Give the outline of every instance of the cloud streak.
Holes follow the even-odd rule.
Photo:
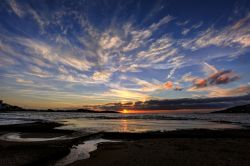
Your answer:
[[[226,95],[233,94],[228,90],[246,86],[250,80],[248,73],[249,63],[248,54],[250,50],[249,35],[250,17],[249,13],[231,13],[221,15],[222,21],[218,22],[212,17],[207,19],[203,12],[199,18],[190,16],[186,12],[185,17],[178,15],[178,6],[168,6],[164,0],[156,6],[152,0],[152,10],[148,11],[147,6],[136,1],[126,2],[121,1],[108,4],[104,2],[77,1],[70,4],[66,1],[56,3],[54,7],[41,1],[35,3],[31,1],[4,1],[0,7],[3,20],[0,24],[0,78],[1,88],[12,86],[14,95],[17,88],[25,89],[21,92],[28,96],[40,86],[49,92],[52,88],[44,85],[50,85],[59,92],[66,88],[73,96],[80,92],[84,99],[88,98],[92,102],[107,102],[117,100],[129,101],[136,100],[145,100],[159,98],[178,98],[198,95],[203,96],[215,96],[216,88],[220,90],[220,95]],[[38,84],[29,91],[27,85]],[[173,12],[169,13],[169,7],[174,8]],[[76,100],[80,100],[80,95],[76,95]],[[57,95],[58,101],[61,96]],[[116,9],[115,12],[109,9]]]

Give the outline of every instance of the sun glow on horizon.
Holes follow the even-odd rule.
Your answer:
[[[125,114],[138,114],[153,113],[163,113],[167,111],[165,110],[140,110],[126,109],[121,109],[123,110],[119,111],[120,113]]]
[[[123,108],[122,113],[125,114],[129,113],[129,110],[125,109],[124,110]]]
[[[138,114],[153,113],[163,113],[167,110],[138,110],[128,109],[124,109],[120,111],[120,113],[125,114]]]
[[[249,29],[250,23],[250,1],[230,0],[221,0],[216,5],[207,0],[198,3],[194,0],[187,2],[174,1],[170,3],[165,0],[149,0],[144,3],[136,0],[104,1],[97,0],[87,1],[58,1],[51,3],[45,0],[36,1],[30,0],[2,0],[0,4],[0,89],[1,93],[0,99],[9,104],[29,109],[79,109],[83,108],[97,110],[114,110],[124,114],[157,113],[165,113],[165,110],[150,110],[154,109],[165,109],[212,108],[229,107],[233,105],[231,101],[220,102],[226,97],[236,97],[237,103],[246,102],[242,96],[250,94],[250,77],[249,73],[250,61],[250,33]],[[193,2],[199,10],[193,8]],[[205,99],[223,97],[220,99]],[[216,20],[218,16],[221,21]]]

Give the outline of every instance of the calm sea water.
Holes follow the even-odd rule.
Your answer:
[[[15,124],[33,122],[37,120],[46,120],[60,122],[65,124],[62,128],[66,129],[79,130],[92,133],[92,132],[107,131],[132,132],[159,131],[166,131],[180,129],[186,129],[201,128],[212,129],[235,128],[241,128],[243,125],[250,126],[250,114],[168,114],[117,114],[113,113],[97,114],[90,113],[62,112],[13,112],[11,113],[0,113],[0,125],[11,124]]]

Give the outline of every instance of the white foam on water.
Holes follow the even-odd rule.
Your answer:
[[[47,138],[23,138],[21,137],[21,133],[7,133],[9,134],[5,134],[1,136],[0,137],[1,140],[9,141],[20,142],[33,142],[48,141],[53,140],[66,139],[66,137],[64,136],[57,137]]]
[[[14,119],[4,119],[0,118],[0,125],[8,125],[21,124],[34,123],[35,121],[22,120]]]
[[[69,154],[60,160],[54,165],[57,166],[64,166],[74,162],[80,160],[86,159],[90,157],[90,152],[92,152],[96,150],[99,143],[108,142],[119,142],[119,141],[103,139],[97,139],[93,140],[89,140],[84,142],[84,143],[73,146]]]

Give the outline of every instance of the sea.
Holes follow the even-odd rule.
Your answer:
[[[30,123],[38,121],[51,121],[58,122],[64,124],[64,125],[58,128],[67,129],[86,132],[92,133],[104,131],[105,132],[139,132],[162,131],[168,131],[180,129],[233,129],[244,128],[250,125],[250,114],[222,114],[200,113],[180,113],[176,114],[170,113],[160,113],[156,114],[152,113],[129,114],[115,113],[90,113],[68,112],[51,112],[34,111],[30,112],[16,112],[0,113],[0,125]]]

